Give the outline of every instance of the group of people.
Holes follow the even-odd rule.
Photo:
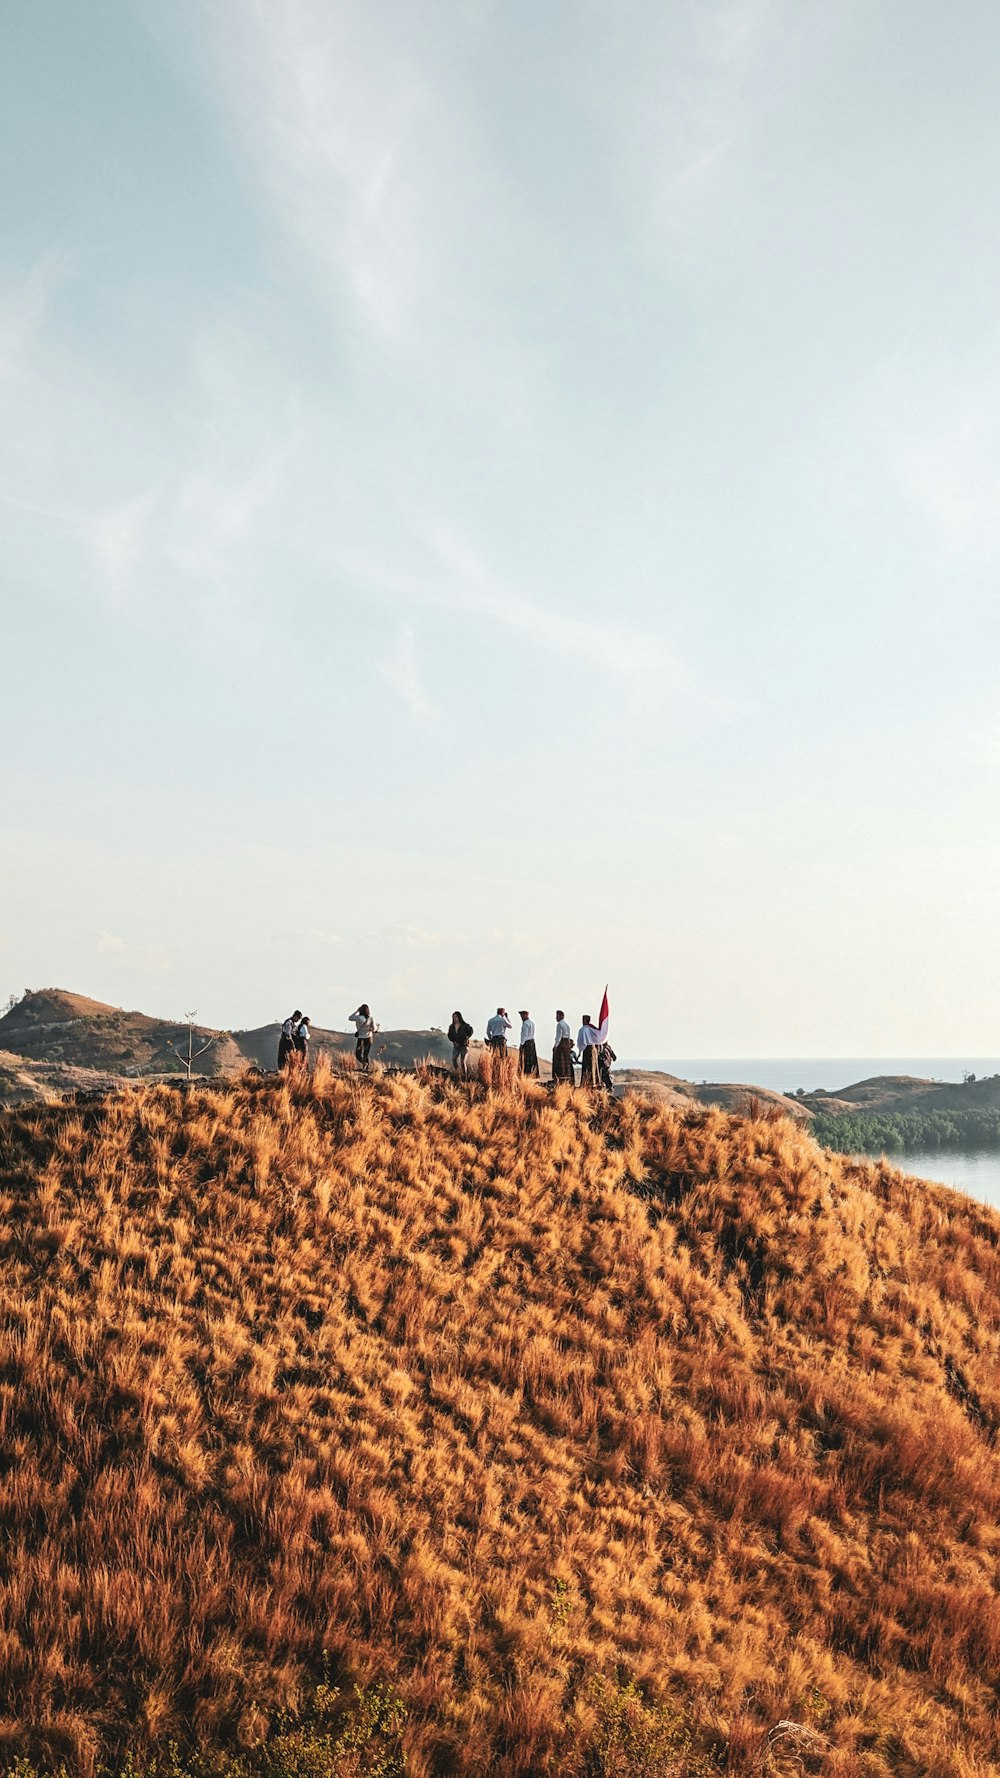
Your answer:
[[[279,1070],[308,1069],[308,1046],[310,1039],[310,1018],[297,1009],[280,1026],[277,1065]],[[372,1042],[380,1027],[373,1019],[368,1003],[362,1003],[348,1018],[355,1026],[356,1035],[355,1054],[359,1065],[366,1073],[370,1066]]]
[[[599,1087],[612,1092],[611,1066],[617,1058],[607,1039],[606,1019],[601,1027],[596,1026],[589,1014],[584,1014],[574,1047],[570,1025],[562,1009],[557,1009],[552,1061],[552,1080],[576,1084],[575,1068],[580,1067],[580,1086]],[[519,1009],[520,1027],[518,1050],[520,1072],[528,1076],[539,1076],[535,1022],[527,1009]],[[452,1044],[453,1067],[459,1075],[466,1075],[469,1044],[473,1037],[473,1027],[455,1010],[446,1036]],[[514,1028],[505,1007],[500,1006],[487,1022],[485,1035],[488,1048],[497,1056],[505,1056],[508,1049],[507,1033]]]
[[[580,1086],[614,1091],[610,1068],[617,1058],[607,1039],[606,1001],[601,1026],[595,1025],[590,1015],[585,1013],[574,1045],[571,1028],[562,1009],[557,1009],[552,1058],[552,1080],[576,1084],[576,1067],[580,1068]],[[278,1049],[278,1070],[307,1070],[311,1020],[298,1009],[281,1024]],[[373,1039],[380,1029],[367,1003],[363,1003],[347,1018],[356,1028],[355,1056],[359,1066],[365,1073],[369,1070]],[[454,1070],[461,1078],[468,1074],[468,1053],[475,1031],[458,1010],[454,1012],[447,1032]],[[518,1015],[521,1021],[518,1050],[520,1072],[528,1077],[540,1075],[535,1024],[527,1009],[521,1009]],[[487,1022],[485,1036],[488,1049],[499,1058],[508,1053],[507,1033],[514,1028],[505,1008],[501,1005]]]
[[[277,1065],[279,1070],[308,1070],[308,1046],[310,1039],[310,1017],[297,1009],[281,1023],[279,1036]]]

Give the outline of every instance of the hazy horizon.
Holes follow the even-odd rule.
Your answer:
[[[114,1003],[252,1028],[304,997],[326,1022],[362,999],[412,1029],[527,998],[541,1029],[557,1002],[576,1020],[611,982],[613,1043],[621,1055],[928,1055],[998,1047],[1000,706],[997,687],[1000,418],[996,402],[1000,12],[976,0],[955,20],[925,0],[867,8],[774,0],[675,0],[393,8],[384,0],[131,0],[95,10],[56,0],[7,19],[0,128],[8,166],[0,235],[0,560],[4,658],[0,996],[46,982]]]

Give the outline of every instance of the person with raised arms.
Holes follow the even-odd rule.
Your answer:
[[[349,1016],[349,1022],[354,1023],[356,1031],[356,1044],[355,1053],[358,1064],[365,1071],[369,1070],[372,1041],[380,1028],[372,1017],[370,1008],[367,1003],[360,1003],[359,1008]]]
[[[490,1048],[496,1055],[505,1056],[507,1049],[506,1034],[512,1027],[504,1007],[499,1006],[495,1014],[488,1021],[486,1027],[486,1039]]]

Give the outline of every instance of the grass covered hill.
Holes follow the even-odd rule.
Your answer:
[[[410,1076],[356,1080],[322,1071],[308,1083],[253,1079],[180,1093],[156,1086],[94,1103],[21,1107],[0,1117],[0,1756],[85,1774],[132,1749],[257,1747],[232,1772],[392,1770],[296,1755],[294,1722],[326,1668],[336,1686],[390,1684],[411,1774],[787,1772],[984,1776],[1000,1761],[1000,1457],[1000,1218],[947,1191],[823,1153],[792,1123],[654,1106],[638,1097],[607,1105],[510,1081],[497,1091]]]

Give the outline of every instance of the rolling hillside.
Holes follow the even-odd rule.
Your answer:
[[[188,1025],[114,1007],[58,988],[26,993],[0,1020],[0,1103],[19,1102],[28,1097],[51,1098],[62,1092],[90,1091],[120,1080],[176,1075],[183,1072],[177,1055],[187,1053]],[[192,1049],[202,1052],[194,1066],[202,1077],[232,1079],[251,1067],[273,1070],[276,1062],[279,1027],[277,1021],[256,1029],[223,1033],[206,1026],[195,1026]],[[450,1062],[451,1048],[439,1032],[386,1030],[378,1035],[374,1055],[385,1066],[409,1066],[428,1057]],[[312,1055],[354,1056],[354,1035],[313,1026]]]
[[[89,1104],[22,1107],[0,1116],[0,1753],[84,1774],[131,1749],[264,1747],[239,1772],[363,1772],[365,1764],[284,1764],[265,1751],[320,1680],[392,1686],[411,1774],[802,1772],[985,1778],[1000,1759],[996,1685],[1000,1647],[1000,1218],[953,1193],[824,1154],[791,1122],[655,1106],[639,1097],[607,1105],[510,1081],[497,1091],[411,1075],[362,1080],[320,1072],[310,1083],[254,1078],[177,1093],[149,1086]]]

